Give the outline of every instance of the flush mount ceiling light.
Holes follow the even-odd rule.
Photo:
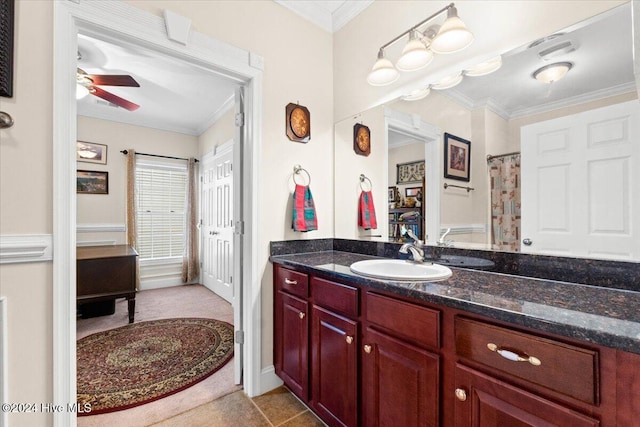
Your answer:
[[[432,61],[434,52],[443,54],[457,52],[469,46],[474,40],[473,34],[467,29],[462,21],[458,16],[454,3],[451,3],[395,38],[381,47],[378,54],[378,58],[367,78],[368,83],[374,86],[383,86],[395,82],[399,76],[398,70],[405,71],[414,71],[425,67]],[[408,35],[409,39],[403,50],[402,55],[394,66],[392,62],[385,57],[384,50]],[[440,15],[447,11],[447,18],[441,27],[429,27],[423,33],[418,29]]]
[[[474,77],[487,75],[498,70],[502,64],[502,59],[500,55],[490,59],[467,69],[463,71],[464,75],[467,76]]]
[[[536,70],[532,75],[535,79],[545,83],[552,83],[557,81],[564,77],[567,73],[573,66],[573,64],[569,62],[559,62],[544,66]]]

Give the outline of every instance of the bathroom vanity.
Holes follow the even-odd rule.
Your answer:
[[[272,250],[271,260],[274,265],[274,358],[276,372],[290,389],[330,426],[640,426],[640,292],[452,267],[453,277],[439,282],[385,281],[352,274],[348,266],[357,261],[375,258],[372,254],[338,251],[331,245],[309,252],[308,244],[300,253]]]

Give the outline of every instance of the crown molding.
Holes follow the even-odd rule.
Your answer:
[[[323,2],[315,1],[283,0],[274,0],[274,2],[286,8],[308,20],[317,26],[330,33],[336,32],[354,18],[367,7],[375,0],[360,0],[356,1],[350,0],[346,0],[336,9],[332,12],[320,4]]]

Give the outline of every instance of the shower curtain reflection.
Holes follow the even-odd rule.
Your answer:
[[[520,153],[511,153],[503,156],[489,156],[487,160],[490,182],[492,237],[492,250],[520,251],[521,193],[520,176]]]

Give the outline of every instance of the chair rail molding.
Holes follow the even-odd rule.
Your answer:
[[[36,235],[4,235],[0,236],[0,264],[20,263],[29,262],[45,262],[53,260],[53,240],[51,234],[40,234]]]
[[[96,223],[88,223],[84,224],[77,224],[77,233],[83,233],[106,232],[126,232],[126,224]]]

